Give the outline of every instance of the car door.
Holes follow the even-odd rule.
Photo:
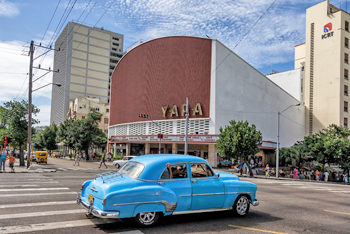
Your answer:
[[[188,165],[185,163],[178,163],[174,164],[171,164],[171,169],[175,170],[182,167],[183,175],[173,174],[173,178],[171,178],[169,173],[168,168],[165,167],[162,174],[158,180],[158,184],[163,187],[165,187],[176,194],[177,199],[177,203],[175,211],[185,211],[190,210],[191,204],[191,184],[188,172]],[[167,201],[168,193],[162,193],[161,199]]]
[[[191,210],[211,209],[222,208],[224,203],[225,195],[225,190],[223,182],[217,178],[215,174],[207,164],[203,163],[190,163],[191,176],[192,194],[192,199]]]

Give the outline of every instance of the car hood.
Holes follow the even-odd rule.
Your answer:
[[[86,190],[88,194],[96,198],[100,199],[104,199],[109,193],[114,192],[119,190],[130,189],[134,187],[135,187],[135,183],[133,179],[127,176],[125,176],[115,173],[114,175],[108,176],[102,176],[95,179],[90,183]]]

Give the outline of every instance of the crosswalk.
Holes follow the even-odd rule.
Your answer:
[[[97,226],[100,228],[107,224],[109,230],[114,227],[117,227],[122,221],[118,220],[100,219],[87,219],[85,215],[86,211],[80,206],[76,204],[76,197],[77,193],[74,189],[84,181],[93,176],[93,172],[86,175],[66,175],[51,173],[51,175],[37,173],[33,174],[2,174],[0,178],[0,234],[7,233],[22,233],[26,232],[55,233],[61,233],[63,228],[68,233],[75,233],[77,227],[80,233],[83,228],[90,229],[91,234]],[[125,232],[115,232],[113,233],[136,234],[143,234],[139,229]],[[70,179],[74,176],[75,180]]]

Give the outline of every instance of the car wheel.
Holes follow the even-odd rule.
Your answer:
[[[158,220],[160,216],[160,214],[156,212],[147,212],[145,213],[139,213],[135,218],[137,224],[141,226],[151,226],[155,224]]]
[[[250,202],[248,198],[246,196],[242,195],[237,198],[233,206],[233,213],[238,216],[240,216],[242,217],[247,215],[249,211],[250,206]]]
[[[119,169],[120,167],[120,165],[118,163],[115,165],[116,169]]]

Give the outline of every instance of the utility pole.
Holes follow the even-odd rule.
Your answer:
[[[188,153],[188,129],[189,113],[189,102],[188,104],[189,100],[187,96],[186,101],[186,120],[185,129],[186,127],[185,136],[185,150],[184,154],[187,155]]]
[[[29,51],[30,56],[29,73],[29,80],[28,99],[28,140],[27,153],[28,151],[27,158],[27,167],[28,169],[30,165],[31,153],[31,146],[32,122],[32,79],[33,63],[34,45],[34,41],[31,41],[30,48],[30,53]]]

